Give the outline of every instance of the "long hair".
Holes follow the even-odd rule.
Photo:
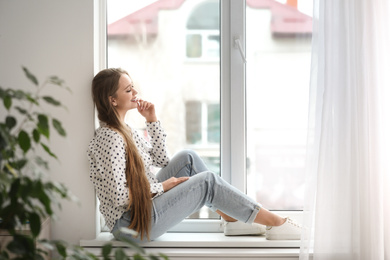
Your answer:
[[[92,92],[93,100],[96,106],[99,120],[106,123],[110,127],[120,133],[124,140],[126,153],[126,167],[125,171],[127,184],[129,189],[129,200],[128,211],[131,207],[131,223],[129,228],[135,230],[141,235],[141,240],[146,235],[149,241],[152,204],[150,190],[150,185],[146,177],[144,164],[135,144],[129,127],[121,121],[118,113],[116,109],[112,104],[109,97],[111,96],[115,98],[118,87],[120,77],[124,74],[129,75],[126,71],[119,68],[114,69],[106,69],[99,72],[94,78],[92,82]]]

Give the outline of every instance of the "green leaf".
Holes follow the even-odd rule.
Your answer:
[[[51,204],[51,200],[48,196],[43,189],[43,187],[41,185],[37,185],[38,188],[40,186],[41,188],[36,191],[39,193],[38,196],[39,201],[43,204],[48,215],[52,215],[53,211],[52,213]]]
[[[48,154],[53,157],[57,159],[58,159],[56,155],[53,153],[51,151],[48,146],[44,145],[46,144],[41,143],[41,145]]]
[[[128,258],[122,249],[117,249],[115,252],[115,260],[127,260]]]
[[[49,77],[49,82],[50,82],[55,85],[62,86],[64,84],[64,80],[61,79],[57,76],[53,76]]]
[[[12,100],[11,96],[7,95],[6,95],[3,100],[3,103],[6,109],[9,110],[12,104]]]
[[[110,259],[109,256],[109,255],[111,252],[112,248],[112,244],[105,244],[102,248],[102,252],[104,259],[105,260]]]
[[[41,221],[39,215],[35,213],[30,213],[29,218],[29,223],[31,231],[33,236],[36,237],[39,235],[41,228]]]
[[[26,93],[21,90],[17,90],[14,92],[14,96],[15,98],[21,100],[19,99],[24,99],[26,97]]]
[[[43,167],[48,170],[49,169],[48,162],[42,159],[42,158],[38,156],[35,158],[35,162],[39,165]]]
[[[6,93],[6,92],[1,86],[0,89],[0,98],[3,99],[5,97]]]
[[[68,190],[65,185],[61,183],[49,182],[45,184],[45,188],[48,189],[49,189],[57,193],[63,198],[69,198],[68,194]]]
[[[43,260],[48,259],[48,252],[45,251],[40,248],[37,248],[37,254],[35,254],[35,256],[34,260]]]
[[[134,256],[133,254],[133,259],[136,260],[145,260],[145,258],[144,258],[140,255],[139,254],[135,254]]]
[[[66,247],[61,241],[56,241],[55,243],[58,253],[64,258],[68,257],[67,256]]]
[[[169,260],[168,256],[167,256],[164,254],[160,253],[159,255],[165,260]]]
[[[20,184],[20,179],[18,178],[16,179],[12,182],[11,187],[9,193],[9,195],[11,199],[12,200],[16,198],[18,198],[19,191],[21,183]],[[13,204],[12,202],[11,200],[11,204]]]
[[[22,115],[28,114],[27,110],[24,109],[18,106],[15,106],[15,109],[18,110],[19,113],[24,114]]]
[[[0,260],[9,260],[10,259],[9,255],[6,250],[2,250],[0,253]]]
[[[61,79],[57,76],[53,76],[49,77],[49,82],[54,85],[56,85],[62,88],[64,88],[70,92],[71,94],[72,92],[72,91],[69,87],[65,85],[65,81]]]
[[[86,252],[86,254],[90,259],[95,260],[99,260],[99,258],[93,254],[89,252]]]
[[[22,159],[12,162],[10,162],[10,166],[17,170],[21,170],[26,164],[27,163],[27,159]]]
[[[26,94],[26,96],[27,100],[31,102],[32,103],[37,104],[35,105],[39,106],[39,101],[38,103],[37,99],[33,98],[30,94]]]
[[[159,260],[159,258],[158,257],[153,255],[149,255],[149,259],[152,260]]]
[[[40,138],[40,132],[36,129],[34,129],[32,133],[33,137],[33,140],[37,143],[39,142]]]
[[[8,129],[12,129],[16,124],[17,122],[15,118],[11,116],[7,116],[6,119],[6,124],[8,128]]]
[[[34,242],[32,238],[30,237],[19,235],[14,235],[14,240],[9,243],[7,247],[8,250],[13,253],[17,255],[23,255],[33,251],[34,249]]]
[[[145,254],[145,250],[137,244],[137,243],[130,239],[125,237],[120,237],[119,240],[127,244],[127,246],[137,252],[142,253],[140,254]],[[119,230],[116,231],[119,233]]]
[[[54,118],[52,120],[52,124],[53,126],[61,136],[66,136],[66,133],[60,121]]]
[[[47,116],[43,114],[39,114],[38,117],[38,122],[37,127],[38,125],[38,131],[42,134],[47,138],[49,138],[49,129],[48,118]]]
[[[37,78],[32,74],[31,73],[26,67],[23,67],[23,70],[27,78],[31,81],[32,81],[37,87],[39,83],[38,82]]]
[[[9,159],[15,156],[14,151],[9,149],[10,150],[6,149],[8,150],[3,150],[1,151],[1,155],[2,155],[4,159]]]
[[[18,137],[18,141],[19,145],[25,154],[30,148],[31,146],[31,143],[29,135],[23,130],[19,133]]]
[[[27,117],[29,121],[33,121],[33,119],[31,115],[32,114],[29,114],[27,110],[18,106],[15,106],[15,109],[18,110],[19,113],[26,116]]]
[[[45,96],[41,98],[44,99],[46,102],[55,106],[61,106],[61,103],[57,100],[56,100],[53,98],[49,96]]]

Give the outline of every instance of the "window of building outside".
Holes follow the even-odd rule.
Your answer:
[[[221,1],[216,0],[146,1],[115,1],[107,0],[107,63],[108,67],[122,67],[129,72],[141,97],[154,103],[157,110],[157,114],[167,133],[167,146],[171,155],[183,149],[192,149],[197,151],[215,173],[224,175],[220,171],[221,129],[221,99],[220,72],[221,68],[220,45],[220,9]],[[241,169],[240,176],[246,172],[246,193],[270,210],[301,210],[303,206],[304,167],[309,88],[312,18],[309,0],[294,1],[246,0],[245,22],[246,28],[244,43],[246,58],[246,97],[243,103],[246,108],[246,139],[247,169]],[[144,121],[132,111],[127,114],[129,125],[144,130]],[[220,218],[206,207],[189,218]]]
[[[186,40],[186,56],[190,59],[196,59],[204,61],[210,60],[219,61],[220,51],[220,46],[219,27],[220,21],[219,8],[220,10],[219,0],[210,0],[206,1],[197,1],[201,2],[191,10],[191,13],[187,20],[186,27],[187,31]]]

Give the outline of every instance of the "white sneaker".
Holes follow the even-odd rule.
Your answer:
[[[301,238],[302,226],[297,223],[291,219],[287,217],[285,223],[279,226],[267,226],[266,229],[266,239],[271,240],[298,240]]]
[[[265,227],[266,226],[255,223],[251,224],[244,223],[239,221],[233,222],[229,222],[222,220],[223,222],[223,227],[225,236],[229,236],[250,235],[264,235],[265,233]]]

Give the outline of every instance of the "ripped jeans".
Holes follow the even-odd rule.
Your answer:
[[[157,174],[157,179],[162,182],[172,177],[177,177],[190,176],[188,180],[176,186],[170,190],[153,199],[152,212],[152,219],[150,237],[151,241],[162,235],[171,228],[193,213],[198,211],[205,205],[214,211],[218,210],[240,221],[248,223],[252,223],[260,209],[261,205],[225,181],[220,177],[209,170],[197,153],[190,150],[184,150],[175,155],[170,161],[168,165],[160,170]],[[131,224],[130,211],[126,211],[116,222],[112,232],[116,238],[125,237],[141,243],[140,236],[134,238],[130,235],[118,231],[122,227],[127,227]]]

